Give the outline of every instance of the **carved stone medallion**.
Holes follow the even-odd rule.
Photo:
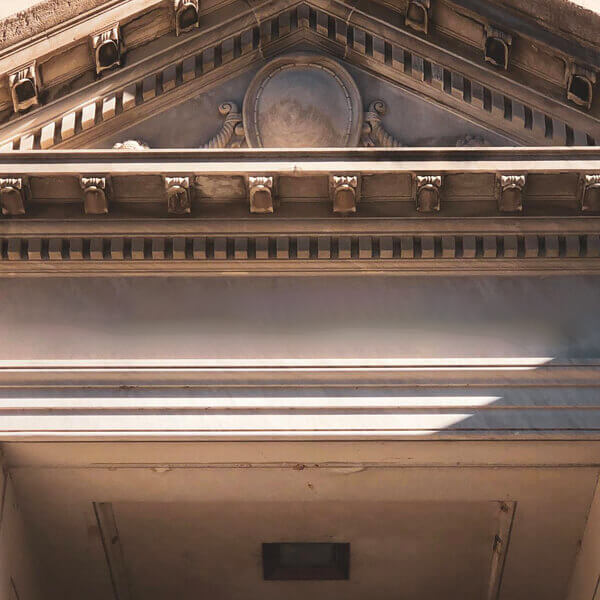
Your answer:
[[[248,147],[356,147],[359,143],[363,120],[362,100],[356,84],[348,72],[337,62],[329,58],[315,55],[302,55],[294,54],[275,59],[258,72],[247,91],[243,107],[243,118]]]

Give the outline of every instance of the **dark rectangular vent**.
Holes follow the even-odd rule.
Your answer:
[[[264,580],[349,580],[350,548],[350,543],[264,543],[262,547]]]

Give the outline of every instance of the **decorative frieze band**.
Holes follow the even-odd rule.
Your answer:
[[[543,234],[509,235],[423,235],[379,236],[357,235],[247,236],[167,236],[141,237],[137,236],[95,237],[62,237],[40,238],[9,237],[0,239],[0,261],[42,261],[46,262],[99,261],[179,261],[258,261],[262,260],[305,261],[372,261],[376,260],[405,261],[420,259],[490,259],[600,259],[600,234],[569,235]]]
[[[367,60],[386,74],[434,98],[458,107],[462,106],[469,114],[478,115],[484,121],[495,120],[502,130],[528,142],[547,145],[595,145],[596,141],[591,134],[576,129],[567,123],[486,86],[475,80],[415,53],[406,48],[389,42],[368,31],[306,4],[302,4],[254,27],[247,29],[237,35],[132,83],[120,90],[112,92],[35,129],[22,132],[18,137],[1,142],[2,149],[26,150],[51,148],[104,123],[120,114],[141,106],[190,82],[242,58],[299,30],[308,30],[339,48],[350,63],[360,56],[360,64]],[[367,114],[370,130],[364,136],[369,145],[396,146],[401,143],[379,129],[382,114],[378,106],[371,106]],[[237,129],[240,121],[236,107],[231,106],[224,115],[231,126],[230,137],[242,134]],[[206,142],[209,147],[215,146],[211,140]]]

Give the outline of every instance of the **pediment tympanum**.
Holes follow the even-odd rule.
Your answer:
[[[248,145],[254,147],[349,147],[358,145],[362,128],[362,100],[358,88],[349,73],[335,61],[323,56],[293,55],[278,58],[267,64],[256,76],[247,90],[243,108],[244,128]]]
[[[96,147],[120,147],[125,140],[140,140],[152,148],[235,148],[240,147],[265,148],[447,146],[511,146],[520,144],[513,138],[498,134],[492,129],[480,126],[392,83],[379,80],[373,74],[310,48],[300,52],[292,51],[267,61],[228,81],[96,143]]]

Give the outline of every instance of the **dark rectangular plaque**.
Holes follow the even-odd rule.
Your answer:
[[[264,580],[349,580],[350,543],[264,543],[262,547],[263,563]]]

